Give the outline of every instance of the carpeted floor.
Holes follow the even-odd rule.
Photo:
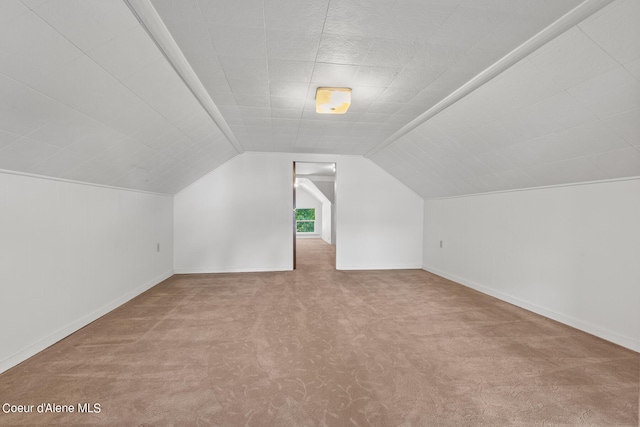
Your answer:
[[[177,275],[18,366],[0,375],[0,403],[34,404],[34,414],[0,414],[0,425],[43,425],[192,426],[508,426],[541,425],[638,426],[640,371],[640,355],[420,270],[348,272],[334,270],[334,249],[320,240],[298,240],[298,270],[291,272],[198,275]],[[75,413],[36,413],[40,402],[75,406]],[[77,403],[100,404],[100,413],[77,413]]]

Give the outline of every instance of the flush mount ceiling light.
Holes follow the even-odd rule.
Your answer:
[[[349,108],[351,101],[351,88],[341,88],[319,87],[316,92],[316,112],[323,114],[344,114]]]

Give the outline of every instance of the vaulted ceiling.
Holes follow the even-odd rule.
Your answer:
[[[640,1],[616,2],[562,34],[475,91],[371,155],[374,160],[424,197],[438,197],[617,178],[640,175]]]
[[[425,198],[640,175],[640,2],[634,0],[276,0],[3,0],[0,4],[0,169],[170,194],[175,193],[244,150],[367,155]],[[318,86],[344,86],[353,88],[353,104],[345,115],[315,114],[314,95]]]

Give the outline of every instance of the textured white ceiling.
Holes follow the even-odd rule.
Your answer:
[[[364,154],[470,79],[580,3],[581,0],[544,1],[466,0],[192,0],[151,0],[162,20],[227,121],[238,140],[246,150],[344,154]],[[352,87],[352,105],[346,115],[320,115],[315,112],[315,91],[318,86]]]
[[[624,0],[613,3],[542,47],[490,82],[373,155],[372,159],[424,197],[428,198],[635,176],[640,176],[640,5],[637,0]]]
[[[640,16],[638,0],[616,1],[420,126],[418,117],[583,1],[571,0],[151,0],[167,30],[221,115],[215,115],[193,85],[187,86],[124,2],[113,0],[1,0],[0,5],[0,168],[56,177],[164,193],[177,192],[243,150],[367,155],[426,198],[640,174],[639,128],[640,35],[636,29]],[[317,115],[313,103],[317,86],[352,86],[353,104],[347,115]],[[404,129],[416,128],[395,139]]]
[[[28,173],[157,192],[174,193],[226,161],[237,153],[178,76],[124,2],[99,0],[29,1],[1,0],[0,5],[0,168]]]

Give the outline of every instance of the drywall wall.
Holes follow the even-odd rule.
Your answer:
[[[315,177],[312,182],[327,199],[331,203],[323,203],[323,228],[322,239],[329,244],[335,244],[335,213],[336,209],[335,196],[335,177],[328,178],[324,177]]]
[[[596,183],[425,201],[424,269],[460,283],[640,352],[640,179]]]
[[[327,201],[327,202],[322,203],[322,220],[321,237],[326,243],[333,244],[332,237],[332,206],[333,204]]]
[[[329,177],[315,176],[311,181],[330,203],[323,203],[323,225],[321,238],[326,242],[330,244],[335,244],[335,227],[332,226],[335,222],[335,177]]]
[[[320,190],[329,201],[333,203],[335,200],[335,196],[334,192],[335,188],[335,182],[333,177],[326,181],[320,180],[320,176],[315,178],[311,180],[316,187]]]
[[[175,241],[174,258],[176,273],[266,271],[288,270],[292,268],[293,246],[293,205],[292,160],[284,156],[248,152],[234,158],[174,196],[174,237]]]
[[[422,260],[422,238],[423,202],[421,198],[369,160],[358,156],[246,152],[236,157],[179,193],[174,197],[174,270],[179,273],[291,270],[293,266],[292,187],[292,165],[294,161],[336,162],[338,171],[335,222],[337,250],[336,260],[338,268],[348,269],[403,268],[420,268]]]
[[[315,209],[315,231],[312,233],[297,233],[297,238],[320,238],[323,233],[323,227],[324,223],[323,218],[323,203],[310,193],[305,187],[305,185],[298,184],[296,191],[296,209]],[[313,185],[309,180],[307,185]]]
[[[423,199],[403,184],[367,158],[352,156],[343,156],[337,165],[336,212],[337,241],[336,252],[336,264],[338,269],[393,269],[420,268],[422,263]]]
[[[154,285],[172,275],[172,197],[5,173],[0,173],[0,321],[3,326],[0,350],[0,372],[10,368],[84,326]]]

